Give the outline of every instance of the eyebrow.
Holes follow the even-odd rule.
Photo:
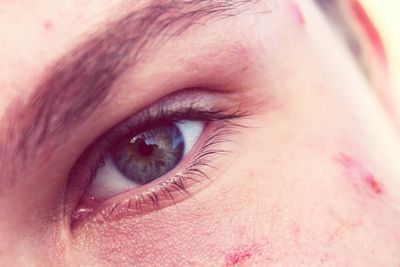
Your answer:
[[[18,160],[23,163],[30,160],[45,143],[55,139],[68,137],[68,132],[76,126],[83,123],[105,102],[111,91],[112,86],[117,79],[126,69],[134,66],[140,57],[144,48],[161,46],[169,38],[178,36],[195,24],[201,24],[213,19],[228,17],[237,15],[239,8],[257,0],[211,0],[161,1],[156,0],[145,7],[128,13],[117,20],[108,23],[103,30],[97,32],[55,62],[49,71],[45,73],[39,84],[25,103],[20,99],[14,100],[7,110],[3,123],[6,127],[5,142],[0,138],[0,168],[7,164],[6,155],[12,165],[16,165]]]

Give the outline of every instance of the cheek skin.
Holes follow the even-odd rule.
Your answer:
[[[330,176],[329,172],[324,172],[324,177],[307,172],[307,176],[300,176],[290,182],[286,179],[294,173],[285,173],[290,165],[273,164],[260,158],[248,160],[249,168],[243,169],[233,169],[227,176],[231,182],[227,183],[221,178],[215,181],[214,187],[209,187],[176,207],[162,210],[157,214],[94,225],[88,225],[84,232],[92,232],[77,244],[90,244],[88,248],[80,247],[75,250],[83,253],[75,258],[87,266],[108,265],[155,266],[263,266],[268,265],[295,266],[300,261],[304,261],[306,266],[319,266],[317,263],[330,263],[334,266],[346,266],[349,259],[355,259],[359,264],[361,255],[368,254],[371,250],[379,251],[381,258],[369,266],[382,266],[382,258],[393,257],[393,239],[400,238],[397,233],[396,216],[391,217],[392,210],[387,210],[386,204],[380,201],[361,203],[360,198],[355,198],[352,190],[344,191],[348,186],[321,186],[324,179],[338,181],[338,177]],[[364,170],[358,161],[340,152],[334,162],[334,167],[347,174],[346,179],[361,179]],[[367,182],[356,182],[359,192],[369,195],[377,194],[367,187]],[[275,181],[272,169],[280,169],[285,174]],[[96,261],[86,261],[91,254]],[[320,182],[308,184],[312,179]],[[255,151],[249,150],[246,158]],[[301,173],[302,169],[298,168],[295,173]],[[322,166],[322,162],[313,163]]]
[[[133,220],[123,222],[105,223],[105,229],[98,229],[81,244],[98,244],[88,249],[76,249],[82,253],[76,259],[84,258],[80,262],[90,266],[97,265],[120,266],[126,264],[133,266],[237,266],[249,264],[262,258],[261,262],[266,262],[265,252],[270,250],[264,240],[255,240],[249,237],[249,229],[255,229],[243,224],[243,232],[240,236],[232,229],[230,213],[226,208],[218,211],[219,216],[211,212],[186,210],[187,218],[180,213],[175,220],[174,216],[168,217],[168,212],[162,212],[152,220],[148,218],[136,224]],[[92,261],[87,257],[93,255]],[[213,210],[209,206],[206,210]]]

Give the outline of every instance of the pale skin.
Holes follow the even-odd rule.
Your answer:
[[[150,46],[143,52],[146,56],[133,69],[127,68],[112,85],[115,89],[111,100],[101,105],[88,121],[72,130],[69,138],[62,139],[47,153],[32,159],[25,171],[8,173],[6,167],[0,174],[0,266],[312,266],[400,266],[400,260],[400,141],[395,103],[385,101],[387,92],[375,87],[380,82],[389,83],[385,68],[370,50],[373,87],[362,73],[348,50],[326,21],[320,10],[310,1],[285,1],[275,3],[261,1],[238,8],[238,15],[204,22],[189,29],[177,37],[169,39],[160,46]],[[232,142],[218,144],[218,148],[229,150],[227,154],[213,158],[215,168],[205,169],[210,179],[188,187],[189,195],[177,194],[176,202],[143,212],[123,212],[109,216],[113,201],[107,200],[100,205],[107,211],[85,214],[86,218],[72,227],[70,213],[64,211],[69,207],[71,170],[83,152],[97,138],[125,118],[171,94],[187,88],[208,88],[196,91],[222,106],[238,107],[250,115],[236,120],[241,126],[229,138]],[[50,66],[103,24],[119,16],[127,7],[141,9],[151,1],[142,1],[134,5],[126,1],[78,1],[22,0],[0,3],[0,27],[2,31],[0,55],[0,112],[5,118],[10,105],[16,99],[28,100]],[[10,124],[4,120],[0,124],[1,141]],[[129,191],[112,198],[123,200],[131,195]],[[14,182],[7,182],[11,176],[24,178]],[[13,161],[1,162],[1,166],[14,165]]]

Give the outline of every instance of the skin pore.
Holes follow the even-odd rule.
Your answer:
[[[370,23],[354,1],[338,1],[342,23],[318,1],[185,1],[98,1],[44,1],[23,0],[0,3],[0,26],[3,30],[0,74],[0,266],[321,266],[396,266],[400,264],[400,167],[397,160],[400,156],[397,104],[390,96],[388,77]],[[190,108],[179,119],[205,121],[204,131],[192,149],[173,170],[149,184],[127,190],[106,200],[94,200],[86,193],[93,177],[90,164],[102,150],[98,147],[113,129],[130,121],[132,137],[150,128],[148,121],[160,116],[151,126],[165,125],[165,115],[186,105]],[[348,31],[353,31],[358,50],[351,50]],[[193,161],[203,150],[204,160],[193,168]],[[178,175],[189,169],[187,180],[177,180]],[[77,208],[82,209],[78,220],[74,220]],[[161,113],[145,111],[164,109]]]

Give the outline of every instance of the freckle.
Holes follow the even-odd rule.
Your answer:
[[[290,7],[292,13],[296,22],[301,26],[303,26],[305,23],[305,19],[303,14],[301,10],[297,4],[296,3],[292,3]]]
[[[53,23],[50,21],[45,21],[43,24],[43,28],[48,31],[51,30],[52,30],[53,26]]]
[[[379,34],[377,29],[369,17],[366,11],[358,0],[352,0],[351,3],[351,9],[354,15],[362,27],[370,42],[374,48],[378,56],[382,63],[386,66],[387,62],[384,45],[380,35]]]

